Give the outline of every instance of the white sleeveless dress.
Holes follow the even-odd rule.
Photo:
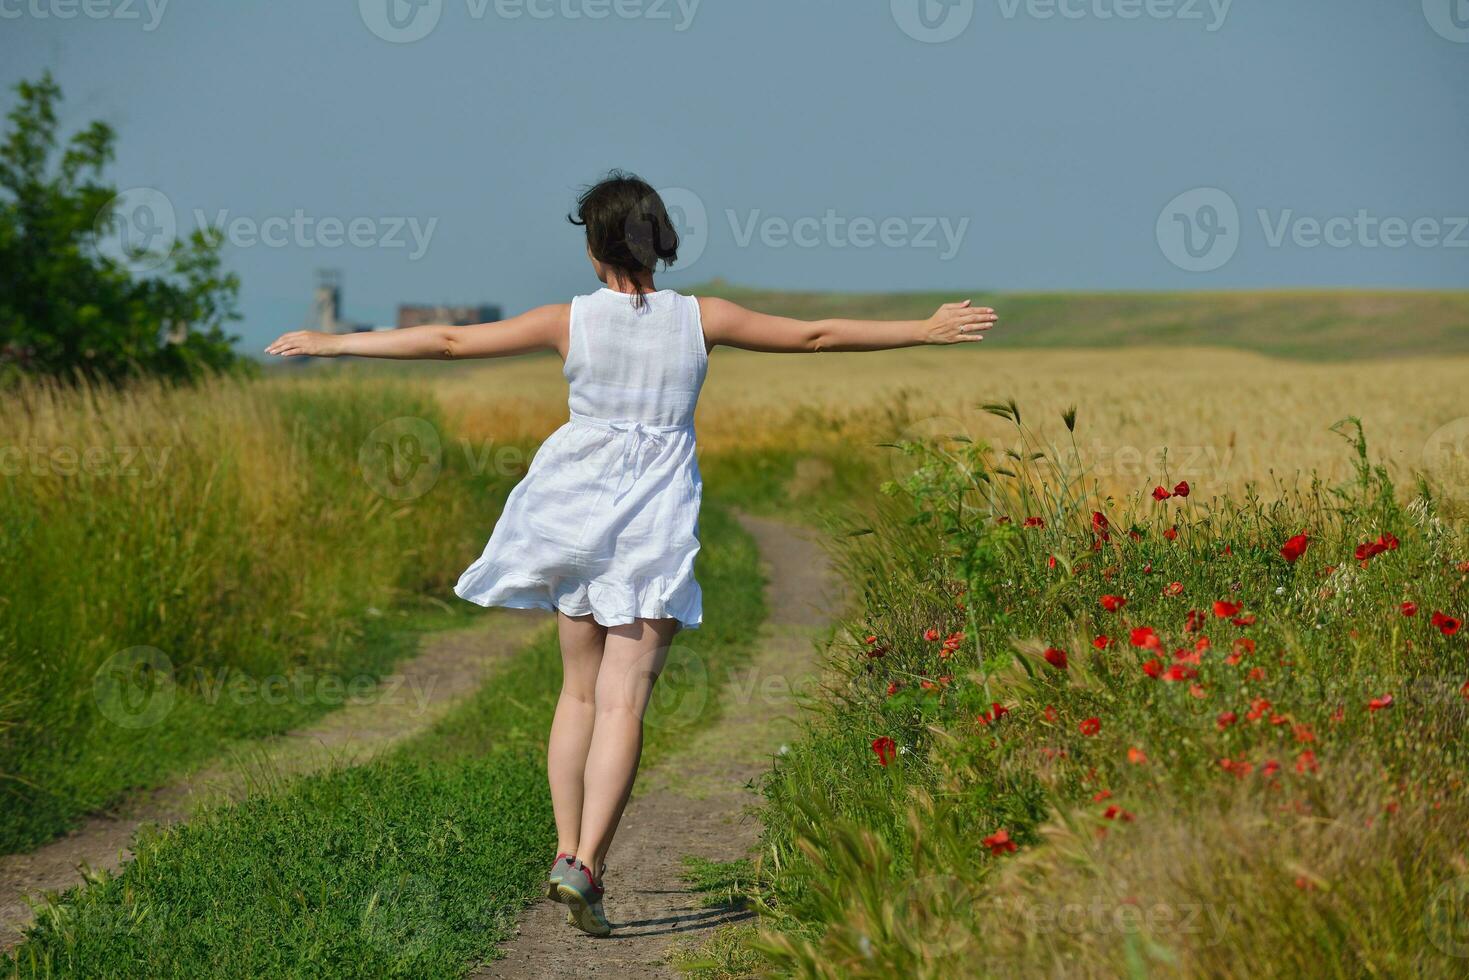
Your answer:
[[[570,384],[570,419],[540,446],[527,473],[511,494],[483,554],[461,576],[454,590],[462,598],[484,606],[555,609],[575,617],[589,614],[603,626],[628,624],[639,618],[677,620],[682,628],[697,628],[702,622],[702,594],[693,573],[702,485],[695,454],[694,409],[707,369],[707,354],[697,299],[668,290],[646,294],[647,306],[635,309],[632,296],[605,288],[572,301],[569,345],[563,373]]]

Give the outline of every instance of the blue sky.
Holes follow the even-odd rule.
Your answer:
[[[0,82],[8,86],[51,68],[66,92],[65,124],[107,119],[120,133],[114,184],[159,190],[184,231],[203,218],[233,222],[226,261],[242,278],[247,346],[303,324],[316,267],[341,268],[348,316],[386,323],[399,301],[498,302],[513,312],[594,288],[576,230],[563,220],[577,188],[614,166],[636,170],[660,188],[675,188],[695,261],[665,277],[677,287],[719,276],[741,284],[810,289],[1196,289],[1308,286],[1469,287],[1469,71],[1469,4],[1462,0],[571,0],[346,0],[307,3],[192,0],[0,0]],[[397,29],[425,37],[390,41]]]

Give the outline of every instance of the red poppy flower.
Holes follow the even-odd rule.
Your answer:
[[[1047,565],[1049,569],[1055,569],[1057,565],[1057,560],[1053,554],[1048,556]]]
[[[1370,700],[1368,704],[1369,712],[1373,713],[1390,707],[1393,703],[1393,697],[1390,693]]]
[[[1090,717],[1079,723],[1079,730],[1082,735],[1089,737],[1097,735],[1100,731],[1101,725],[1099,718],[1095,717]]]
[[[878,638],[876,635],[866,635],[863,642],[868,645],[876,644]]]
[[[1263,681],[1265,677],[1265,673],[1262,667],[1252,667],[1247,676],[1250,681]]]
[[[1401,604],[1400,609],[1401,614],[1406,617],[1413,617],[1417,615],[1418,611],[1418,607],[1416,603],[1411,601],[1406,601]]]
[[[881,765],[886,767],[896,754],[896,744],[892,738],[887,736],[882,736],[871,742],[871,748],[877,756]]]
[[[1133,814],[1120,808],[1116,804],[1107,806],[1102,815],[1105,820],[1114,820],[1120,818],[1126,822],[1132,822],[1135,818]]]
[[[1133,646],[1145,649],[1161,649],[1161,641],[1152,627],[1143,626],[1134,628],[1130,633],[1130,641]]]
[[[1319,767],[1315,753],[1308,749],[1301,752],[1297,758],[1295,764],[1295,769],[1298,774],[1303,774],[1307,772],[1314,772],[1318,771]]]
[[[1438,629],[1445,636],[1452,636],[1459,632],[1462,624],[1460,619],[1445,614],[1436,610],[1431,616],[1431,624]]]
[[[1153,499],[1160,502],[1169,499],[1171,495],[1169,491],[1162,486],[1156,486],[1152,492]]]
[[[1237,615],[1242,608],[1242,604],[1221,600],[1216,600],[1213,604],[1213,613],[1216,618],[1229,618]]]
[[[1017,849],[1017,844],[1012,841],[1004,828],[1000,828],[993,834],[984,838],[982,843],[989,848],[992,856],[997,856],[1003,853],[1014,853]]]
[[[1293,732],[1296,741],[1303,743],[1312,743],[1316,741],[1316,737],[1313,731],[1308,725],[1303,724],[1299,724],[1294,727]]]
[[[1469,700],[1469,681],[1467,681],[1460,687],[1460,694],[1467,700]]]
[[[1178,682],[1176,681],[1192,680],[1198,676],[1198,671],[1182,663],[1176,663],[1169,667],[1164,677],[1165,680]]]
[[[1049,722],[1054,723],[1058,721],[1058,716],[1054,707],[1049,705],[1044,708],[1043,713],[1044,718]]]
[[[930,627],[923,634],[923,639],[929,642],[937,642],[940,638],[941,635],[938,629]]]
[[[1204,614],[1199,610],[1195,609],[1191,609],[1188,613],[1185,619],[1185,632],[1191,633],[1199,631],[1205,624],[1206,620]]]
[[[1310,541],[1309,537],[1305,532],[1294,536],[1287,540],[1280,550],[1283,557],[1290,563],[1294,564],[1306,551]]]
[[[1105,611],[1112,612],[1116,612],[1125,606],[1127,601],[1125,597],[1120,595],[1103,595],[1100,599],[1100,604]]]
[[[894,681],[890,683],[887,689],[887,695],[890,697],[896,694],[901,688],[900,682]]]
[[[1110,790],[1104,789],[1096,793],[1092,798],[1093,802],[1101,802],[1111,798],[1112,794]]]
[[[1171,541],[1175,540],[1179,533],[1177,527],[1171,527],[1162,532],[1166,540]]]
[[[1180,481],[1175,487],[1173,491],[1174,495],[1180,497],[1185,498],[1189,496],[1190,492],[1190,487],[1187,481]]]
[[[1044,652],[1044,657],[1047,662],[1058,669],[1065,670],[1068,668],[1068,657],[1065,651],[1054,647],[1048,647]]]
[[[1143,664],[1142,668],[1145,674],[1149,677],[1155,679],[1159,678],[1163,672],[1163,665],[1157,658],[1153,658]]]
[[[1236,627],[1246,627],[1254,625],[1258,618],[1252,614],[1234,617],[1231,621]]]
[[[1221,732],[1237,722],[1238,718],[1237,714],[1232,711],[1224,711],[1219,714],[1216,719],[1216,725]]]
[[[1044,528],[1046,523],[1042,517],[1035,516],[1025,518],[1023,523],[1023,527],[1030,528]]]
[[[1263,698],[1258,698],[1252,701],[1250,709],[1247,713],[1246,718],[1252,722],[1257,721],[1271,708],[1271,702]]]
[[[1177,596],[1183,594],[1184,590],[1183,584],[1177,580],[1168,584],[1164,589],[1164,593],[1169,596]]]
[[[981,724],[989,725],[993,722],[997,722],[1010,713],[1010,709],[1001,704],[993,701],[991,711],[985,712],[978,716],[977,719]]]
[[[1129,747],[1127,751],[1127,758],[1129,763],[1137,765],[1142,765],[1148,763],[1148,758],[1142,750],[1135,747]]]
[[[1280,764],[1277,760],[1271,759],[1266,762],[1262,769],[1261,774],[1266,778],[1270,778],[1276,775],[1280,769]]]

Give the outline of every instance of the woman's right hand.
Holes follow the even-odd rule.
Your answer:
[[[284,357],[301,356],[334,357],[341,353],[342,337],[335,335],[312,331],[296,331],[281,335],[265,349],[266,353]]]
[[[973,308],[969,299],[959,303],[944,304],[926,323],[925,344],[949,344],[984,340],[983,333],[998,323],[998,316],[992,308]]]

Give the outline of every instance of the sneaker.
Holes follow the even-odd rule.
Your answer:
[[[611,929],[602,908],[603,889],[593,876],[590,869],[580,861],[575,861],[563,870],[561,880],[557,887],[561,901],[568,906],[568,922],[590,935],[604,937],[610,935]]]
[[[550,901],[557,902],[561,901],[558,888],[565,870],[573,865],[575,859],[573,855],[563,852],[558,853],[548,874],[546,896]]]

